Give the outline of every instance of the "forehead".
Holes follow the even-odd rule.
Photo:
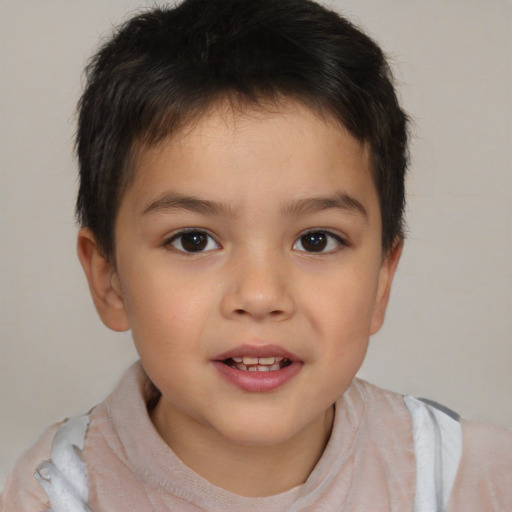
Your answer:
[[[215,201],[228,201],[234,205],[248,203],[260,192],[262,204],[281,197],[283,201],[347,191],[370,200],[369,196],[377,197],[373,181],[368,148],[352,136],[339,122],[316,113],[298,102],[288,101],[282,103],[236,110],[226,103],[217,104],[203,115],[155,145],[140,149],[135,160],[133,180],[126,194],[142,204],[154,201],[155,196],[165,193],[167,189],[180,193],[205,196]]]

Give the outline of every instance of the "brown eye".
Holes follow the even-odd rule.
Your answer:
[[[171,246],[180,251],[190,253],[194,253],[210,251],[219,247],[213,238],[207,233],[203,231],[186,231],[174,235],[170,241]]]
[[[345,245],[343,240],[338,236],[328,232],[322,231],[312,231],[304,234],[294,243],[293,248],[295,250],[313,253],[320,253],[331,252],[335,250],[341,245]]]
[[[327,245],[327,237],[325,233],[321,232],[316,232],[312,233],[307,233],[301,237],[301,244],[304,249],[309,252],[320,252],[324,250]]]

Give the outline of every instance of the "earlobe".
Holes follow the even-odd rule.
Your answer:
[[[79,231],[77,242],[77,253],[88,282],[91,295],[97,311],[104,324],[111,329],[119,332],[128,330],[130,327],[120,284],[114,265],[107,260],[97,243],[94,235],[90,229],[84,228]]]
[[[371,320],[370,333],[372,335],[379,331],[383,324],[390,295],[392,282],[402,253],[403,245],[403,241],[400,237],[389,251],[382,263],[379,275],[379,280],[375,305]]]

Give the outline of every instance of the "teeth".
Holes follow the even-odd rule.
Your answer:
[[[286,362],[285,358],[272,356],[270,357],[255,357],[245,356],[243,357],[235,357],[231,358],[232,363],[231,366],[242,371],[250,371],[252,372],[257,371],[261,372],[274,371],[279,371],[282,367],[282,361]]]
[[[232,360],[236,363],[242,363],[246,365],[272,365],[280,362],[284,359],[281,357],[277,357],[273,356],[267,357],[255,357],[246,356],[242,357],[233,357]]]

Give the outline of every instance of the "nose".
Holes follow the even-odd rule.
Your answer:
[[[291,292],[292,282],[286,263],[282,258],[267,251],[260,251],[252,255],[245,254],[238,259],[228,270],[229,275],[228,284],[222,299],[221,308],[224,316],[233,319],[249,318],[259,322],[268,320],[279,321],[289,319],[295,311],[295,302]]]

